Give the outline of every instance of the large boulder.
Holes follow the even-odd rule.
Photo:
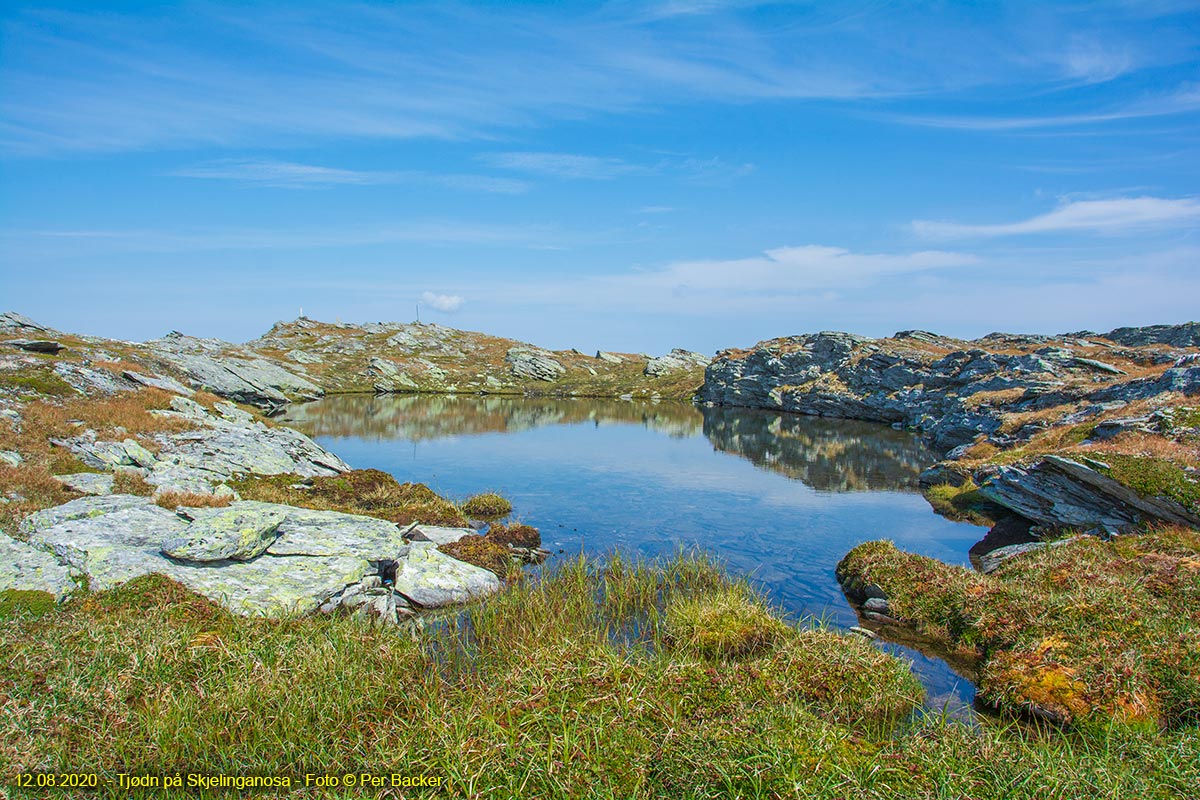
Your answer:
[[[554,358],[552,354],[546,351],[527,347],[513,347],[507,351],[505,359],[513,375],[541,381],[553,381],[566,373],[566,368]]]
[[[458,560],[439,551],[433,542],[414,542],[407,557],[398,562],[395,577],[395,590],[414,603],[425,608],[436,608],[463,603],[498,591],[502,586],[500,579],[491,571]]]

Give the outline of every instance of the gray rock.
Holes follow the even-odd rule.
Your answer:
[[[1151,344],[1164,344],[1176,347],[1200,347],[1200,323],[1189,322],[1177,325],[1158,325],[1142,327],[1121,327],[1102,335],[1107,339],[1129,346],[1139,346]]]
[[[624,363],[625,359],[619,355],[613,353],[601,351],[597,351],[596,356],[597,359],[613,364],[619,364]]]
[[[643,370],[644,374],[651,376],[659,376],[674,372],[707,365],[710,359],[702,354],[677,348],[666,355],[651,359]]]
[[[194,394],[194,391],[172,378],[154,375],[146,375],[136,372],[127,370],[122,373],[123,377],[139,385],[163,390],[174,394],[190,396]]]
[[[863,604],[864,610],[883,614],[890,614],[888,602],[885,598],[869,597]]]
[[[521,347],[513,347],[507,351],[505,359],[512,373],[517,376],[542,381],[553,381],[566,373],[566,368],[554,358],[549,352],[533,348]]]
[[[48,331],[51,330],[37,323],[25,316],[15,312],[5,312],[0,314],[0,330],[25,332],[34,331]]]
[[[185,561],[206,562],[226,560],[249,561],[261,555],[277,539],[277,530],[288,515],[284,508],[245,507],[242,503],[197,520],[188,526],[186,536],[165,541],[160,549],[165,555]]]
[[[76,585],[72,578],[70,569],[52,553],[25,542],[18,541],[0,532],[0,592],[9,589],[47,592],[60,599],[74,590]]]
[[[1144,497],[1113,479],[1081,463],[1057,456],[1045,456],[1029,467],[997,466],[978,471],[975,476],[981,495],[1029,520],[1046,525],[1102,529],[1114,532],[1145,521],[1162,521],[1195,527],[1200,526],[1200,516],[1166,497]]]
[[[24,463],[24,458],[18,452],[10,450],[0,450],[0,466],[18,467]]]
[[[307,365],[323,363],[323,359],[320,355],[297,349],[294,349],[287,352],[287,356],[298,363]]]
[[[478,535],[477,531],[471,528],[448,527],[428,525],[417,525],[405,534],[405,538],[411,541],[426,542],[431,542],[437,545],[449,544],[468,536]]]
[[[77,391],[86,395],[114,395],[120,392],[136,390],[137,384],[106,370],[97,370],[75,363],[60,361],[54,365],[54,372]]]
[[[88,430],[82,435],[64,440],[51,440],[53,444],[67,448],[81,460],[85,465],[94,469],[113,470],[123,467],[150,468],[156,465],[157,457],[134,439],[128,438],[121,442],[95,441],[95,432]]]
[[[47,354],[56,354],[62,350],[67,348],[57,341],[49,340],[12,339],[0,342],[1,345],[18,348],[24,351]]]
[[[73,490],[83,494],[99,496],[112,494],[114,475],[106,473],[74,473],[76,474],[58,475],[54,476],[56,480]]]
[[[150,343],[155,354],[184,374],[191,385],[237,401],[269,408],[287,403],[290,395],[307,399],[314,399],[323,395],[323,390],[304,378],[288,371],[279,365],[261,358],[248,359],[217,355],[224,343],[198,340],[173,334]]]
[[[413,545],[406,558],[398,562],[395,580],[395,590],[419,607],[434,608],[459,604],[499,591],[503,584],[494,573],[479,567],[460,561],[438,551],[432,543],[419,543]]]
[[[1025,542],[998,548],[983,554],[979,558],[979,570],[987,575],[994,572],[1007,561],[1022,555],[1051,547],[1063,546],[1082,537],[1072,536],[1050,542]]]
[[[1093,359],[1078,357],[1072,358],[1072,364],[1115,375],[1124,375],[1128,373],[1110,364]]]

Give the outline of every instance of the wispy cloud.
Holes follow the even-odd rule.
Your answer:
[[[1016,222],[992,224],[965,224],[945,221],[917,220],[911,223],[912,231],[923,239],[962,239],[1047,233],[1078,232],[1116,234],[1175,227],[1200,226],[1200,201],[1195,198],[1172,199],[1145,196],[1140,197],[1094,200],[1063,201],[1054,211]]]
[[[1079,113],[1038,115],[1040,116],[999,114],[992,116],[888,114],[882,116],[890,121],[919,126],[950,129],[990,131],[1013,131],[1029,129],[1073,127],[1190,113],[1200,110],[1200,84],[1186,84],[1169,93],[1122,104]]]
[[[1107,81],[1153,64],[1186,60],[1195,44],[1185,36],[1157,36],[1152,49],[1127,46],[1127,18],[1146,16],[1128,4],[1041,10],[1035,24],[1015,13],[1003,21],[948,3],[935,12],[915,4],[866,11],[835,4],[803,4],[790,9],[787,25],[754,13],[753,3],[706,1],[689,3],[608,3],[591,9],[569,4],[498,8],[464,5],[343,5],[334,13],[304,4],[253,9],[203,4],[143,15],[17,9],[3,16],[5,91],[0,99],[0,143],[16,153],[41,154],[75,150],[139,150],[186,146],[281,146],[333,139],[488,139],[558,120],[577,120],[601,113],[651,112],[682,104],[814,100],[846,101],[959,96],[971,88],[1059,89],[1063,82]],[[1060,125],[1180,112],[1195,106],[1184,97],[1125,109],[1084,108],[1076,113],[1006,119],[896,116],[916,124],[982,128]],[[1071,39],[1083,22],[1104,34]]]
[[[598,180],[610,180],[631,174],[648,174],[651,170],[645,167],[629,163],[617,158],[562,153],[540,152],[499,152],[479,156],[483,162],[493,167],[560,178]]]
[[[421,296],[422,303],[444,313],[451,313],[459,310],[463,305],[465,301],[463,297],[459,295],[438,294],[430,291],[425,291]]]
[[[529,183],[517,179],[467,174],[438,174],[419,171],[352,170],[265,159],[219,159],[170,171],[171,176],[234,181],[238,183],[276,188],[302,189],[343,185],[373,185],[407,183],[424,183],[471,191],[506,194],[518,194],[529,190]]]

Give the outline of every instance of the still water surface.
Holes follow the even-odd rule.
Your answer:
[[[545,548],[568,555],[613,551],[652,556],[672,553],[680,546],[700,546],[721,558],[733,572],[750,575],[772,599],[796,616],[815,615],[845,628],[857,621],[836,582],[833,569],[840,558],[859,542],[891,538],[900,548],[967,566],[969,549],[986,531],[973,525],[950,522],[934,514],[917,489],[917,474],[936,458],[915,437],[883,425],[726,408],[699,408],[681,402],[641,403],[613,400],[410,395],[334,396],[290,409],[283,421],[304,430],[356,468],[379,468],[404,481],[421,482],[455,500],[483,491],[497,491],[512,501],[516,518],[540,528]],[[940,661],[894,645],[880,645],[914,660],[914,670],[929,689],[929,705],[959,710],[971,702],[974,688]]]

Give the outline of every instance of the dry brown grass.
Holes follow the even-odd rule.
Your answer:
[[[1002,406],[1017,400],[1025,395],[1025,389],[1016,387],[1008,389],[978,392],[969,396],[962,398],[962,403],[965,408],[973,410],[986,406]]]
[[[1194,443],[1179,442],[1163,436],[1134,431],[1127,431],[1107,441],[1080,446],[1077,450],[1096,454],[1111,453],[1163,459],[1185,466],[1200,464],[1200,446]]]
[[[135,470],[118,470],[114,475],[113,488],[113,494],[128,494],[146,497],[150,497],[155,493],[156,487],[146,482],[143,476]]]
[[[1038,423],[1055,424],[1069,414],[1078,410],[1078,404],[1068,403],[1034,411],[1022,412],[1016,412],[1005,415],[999,431],[1004,434],[1011,434],[1032,423]]]
[[[79,496],[54,479],[45,467],[27,464],[16,467],[0,466],[0,496],[9,502],[0,503],[0,529],[16,538],[18,524],[25,516],[41,509],[65,503]]]
[[[189,492],[165,491],[154,496],[154,502],[161,507],[168,509],[174,509],[180,507],[206,507],[213,508],[229,506],[233,500],[232,495],[215,495]]]

